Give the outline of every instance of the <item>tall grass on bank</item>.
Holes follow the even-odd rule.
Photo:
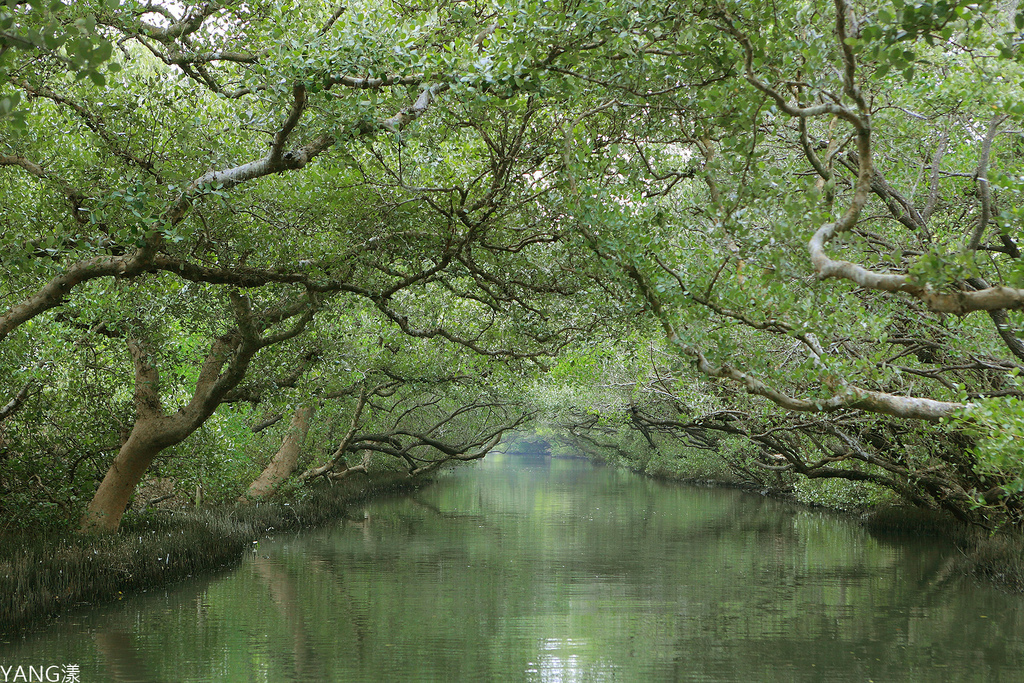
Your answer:
[[[1024,533],[1019,529],[1005,528],[994,531],[961,522],[948,513],[891,503],[892,496],[877,492],[863,496],[864,487],[848,487],[845,482],[832,481],[798,480],[796,484],[779,477],[771,484],[765,485],[741,480],[736,473],[723,468],[716,473],[708,464],[708,454],[698,453],[698,457],[650,458],[646,460],[628,460],[596,456],[597,460],[623,466],[642,475],[690,484],[721,486],[743,489],[790,500],[795,503],[828,509],[844,514],[860,513],[860,521],[873,536],[890,538],[909,537],[928,537],[952,542],[958,553],[950,568],[952,573],[969,576],[1013,592],[1024,593]]]
[[[959,551],[959,555],[951,566],[953,572],[993,583],[1009,591],[1024,592],[1024,538],[1018,529],[1002,529],[992,532],[987,529],[962,523],[946,513],[904,506],[885,506],[873,510],[862,516],[862,522],[872,535],[884,537],[923,536],[945,539],[952,542]]]
[[[1004,532],[989,536],[980,536],[964,550],[964,556],[958,560],[957,569],[962,572],[994,583],[1010,591],[1024,593],[1024,537],[1018,532]]]
[[[302,501],[188,511],[152,511],[136,518],[126,518],[119,533],[95,537],[66,534],[58,536],[4,539],[0,545],[0,635],[18,633],[36,622],[78,605],[117,599],[121,595],[171,583],[238,563],[252,543],[268,534],[317,526],[344,516],[350,506],[373,496],[413,489],[425,482],[389,474],[369,478],[354,478],[315,490]]]

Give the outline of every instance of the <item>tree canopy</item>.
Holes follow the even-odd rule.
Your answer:
[[[115,529],[139,482],[155,467],[214,496],[268,495],[285,481],[310,482],[392,462],[415,474],[484,454],[504,432],[537,420],[604,446],[625,435],[669,458],[710,450],[745,480],[799,487],[801,480],[835,480],[990,524],[1020,521],[1024,494],[1021,395],[1023,272],[1020,255],[1021,17],[1013,5],[930,1],[798,3],[560,1],[363,3],[91,0],[77,2],[10,0],[0,3],[0,261],[0,488],[11,523],[81,519],[82,529]]]

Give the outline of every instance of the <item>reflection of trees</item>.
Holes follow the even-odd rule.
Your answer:
[[[137,596],[130,600],[101,608],[92,612],[84,623],[93,627],[92,641],[101,660],[107,679],[115,683],[134,683],[140,681],[156,683],[183,679],[181,661],[195,661],[196,652],[189,649],[189,634],[178,631],[164,632],[166,625],[179,629],[184,622],[199,632],[215,626],[207,619],[205,594],[215,577],[179,584],[175,591],[167,595]],[[162,618],[178,611],[194,615],[183,620]],[[62,643],[68,638],[67,634],[59,633],[55,636]],[[149,646],[150,642],[158,642],[162,648],[158,651]],[[82,680],[89,680],[83,667]],[[151,641],[142,640],[143,636],[153,637]],[[175,671],[174,675],[168,675],[167,671]]]
[[[100,631],[95,634],[94,639],[97,649],[104,659],[106,673],[114,683],[124,683],[142,681],[150,681],[154,683],[162,679],[154,677],[146,663],[134,645],[132,634],[119,630],[112,629],[108,631]]]
[[[319,552],[316,547],[310,547],[303,555],[303,561],[295,571],[299,572],[306,570],[317,578],[317,592],[325,603],[330,604],[337,613],[346,615],[346,621],[351,629],[351,638],[338,638],[347,644],[347,649],[350,655],[355,654],[355,660],[361,663],[365,661],[370,647],[369,638],[370,628],[369,605],[358,601],[354,598],[346,583],[346,573],[344,567],[337,566],[332,557]],[[325,589],[324,583],[332,590],[328,593]],[[369,526],[364,522],[364,535]]]
[[[368,506],[371,521],[266,543],[246,567],[223,580],[153,601],[155,614],[111,608],[97,641],[111,680],[195,680],[228,661],[233,672],[265,671],[271,680],[397,680],[411,672],[424,679],[475,680],[527,678],[529,664],[552,674],[595,676],[615,665],[615,677],[630,680],[905,680],[907,671],[934,672],[936,667],[971,661],[979,680],[996,680],[1002,665],[1020,663],[1024,614],[1009,612],[1021,602],[967,586],[949,586],[948,555],[934,541],[880,542],[846,519],[734,491],[684,488],[588,468],[550,474],[497,470],[486,476],[445,478],[413,499],[379,501]],[[1003,629],[1000,633],[979,617],[979,610]],[[182,609],[188,614],[168,620],[168,609]]]
[[[318,679],[322,680],[323,667],[318,654],[311,645],[302,613],[299,592],[293,579],[275,562],[258,555],[251,560],[255,571],[269,590],[273,602],[281,616],[287,629],[292,635],[292,650],[294,661],[294,672],[296,680]]]

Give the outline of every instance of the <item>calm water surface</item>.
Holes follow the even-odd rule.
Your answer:
[[[67,616],[42,632],[0,646],[0,667],[79,664],[81,681],[267,681],[745,681],[1024,681],[1024,599],[950,575],[954,551],[936,542],[879,541],[850,521],[745,493],[664,484],[577,460],[517,460],[498,456],[455,472],[412,497],[373,501],[357,517],[314,532],[263,540],[237,570]]]

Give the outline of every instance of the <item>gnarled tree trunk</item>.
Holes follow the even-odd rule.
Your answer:
[[[277,452],[258,478],[251,484],[247,492],[239,498],[240,502],[266,499],[272,496],[281,482],[287,479],[297,467],[302,444],[308,432],[311,418],[316,409],[314,405],[301,405],[293,414],[290,425]]]
[[[160,451],[181,442],[199,428],[214,412],[228,393],[242,380],[255,353],[261,348],[288,340],[301,333],[316,312],[313,298],[270,311],[255,319],[248,299],[237,292],[231,292],[231,303],[238,325],[237,329],[214,340],[196,381],[194,393],[188,404],[170,415],[164,413],[160,400],[159,373],[150,361],[150,352],[141,341],[134,339],[127,341],[135,367],[135,394],[136,422],[82,518],[80,528],[81,532],[112,532],[117,530],[129,499],[146,470]],[[296,316],[300,317],[291,329],[264,337],[259,334],[270,325]]]
[[[123,444],[90,503],[81,521],[81,532],[109,532],[116,531],[132,494],[156,455],[165,447],[181,441],[184,437],[168,442],[168,430],[158,419],[138,419],[127,441]]]
[[[224,394],[240,381],[256,349],[255,345],[236,335],[227,335],[214,341],[198,378],[194,394],[188,405],[171,415],[165,415],[161,405],[158,370],[151,363],[149,351],[141,341],[134,339],[127,341],[135,367],[135,390],[134,397],[137,419],[90,503],[80,523],[80,532],[112,532],[117,530],[132,494],[156,455],[165,448],[181,442],[196,430],[215,410]],[[231,361],[223,373],[222,368],[230,357]]]

